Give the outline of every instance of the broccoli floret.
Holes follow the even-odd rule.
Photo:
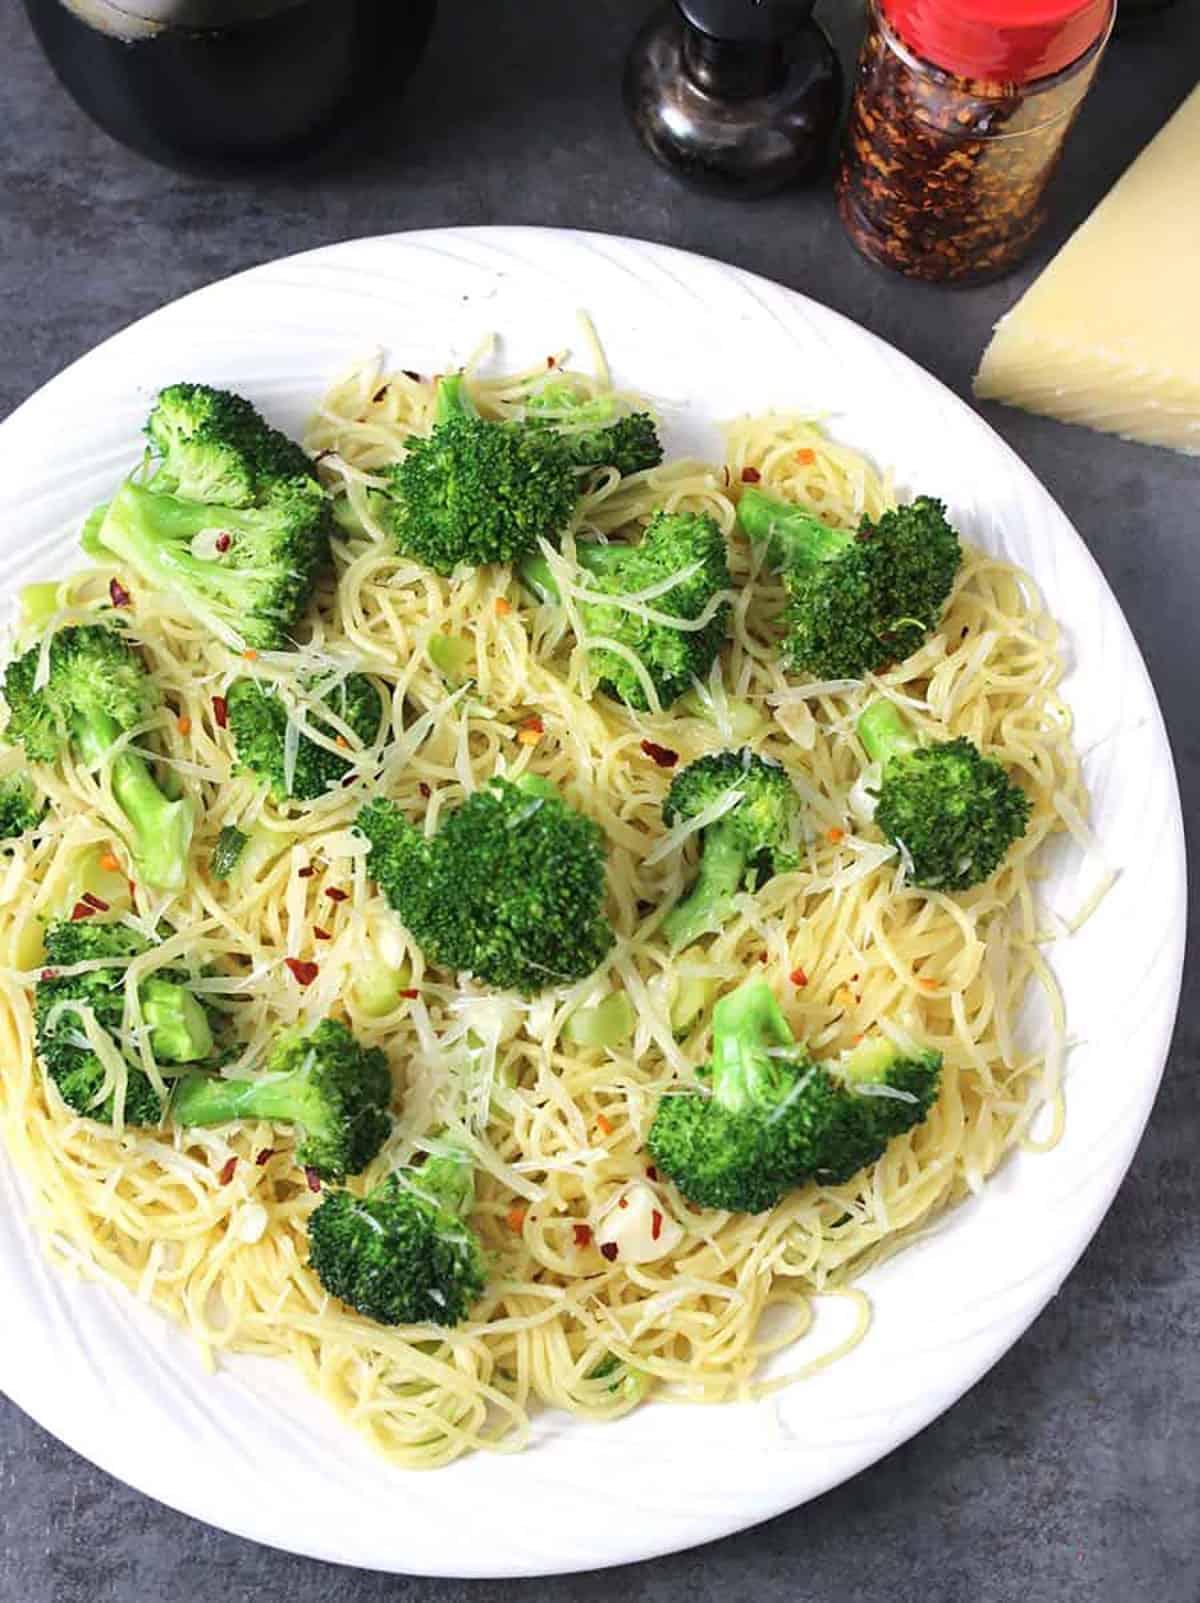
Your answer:
[[[738,507],[738,522],[753,542],[765,545],[768,563],[782,573],[789,598],[786,651],[793,668],[828,679],[857,678],[913,654],[937,625],[961,561],[961,548],[940,501],[925,497],[883,514],[875,524],[864,517],[856,533],[830,528],[812,513],[754,488],[743,492]]]
[[[580,468],[615,467],[622,477],[657,465],[662,461],[663,451],[654,417],[643,411],[621,413],[617,400],[610,394],[595,396],[581,395],[569,381],[561,380],[544,385],[528,402],[525,420],[530,427],[554,430],[562,440],[574,465]]]
[[[996,871],[1011,845],[1025,834],[1030,814],[1030,801],[996,760],[986,757],[966,737],[924,746],[896,706],[882,698],[871,704],[860,717],[856,728],[869,758],[882,766],[873,821],[901,852],[909,881],[914,885],[946,891],[963,891],[988,879]]]
[[[268,782],[275,801],[312,801],[340,783],[352,766],[350,761],[301,734],[296,750],[294,772],[289,786],[286,768],[286,744],[289,715],[284,702],[269,683],[242,678],[231,685],[226,695],[228,722],[235,744],[240,766]],[[368,747],[377,737],[383,712],[382,699],[374,683],[365,675],[353,673],[338,682],[321,700],[340,721],[348,726],[360,744]],[[314,726],[333,739],[341,732],[317,719]]]
[[[315,478],[313,464],[301,447],[265,422],[251,403],[239,395],[197,384],[179,382],[160,391],[145,430],[160,460],[151,482],[154,489],[191,500],[238,508],[259,506],[272,483],[293,478]]]
[[[228,879],[236,867],[249,841],[249,836],[235,825],[222,826],[210,855],[209,872],[214,881],[224,881]]]
[[[118,1042],[124,1010],[125,969],[131,960],[150,949],[151,943],[126,925],[88,920],[50,924],[45,937],[47,969],[35,989],[35,1016],[38,1052],[65,1103],[80,1115],[111,1124],[114,1111],[113,1094],[97,1102],[106,1080],[106,1066],[86,1042],[84,1009],[89,1010],[97,1025]],[[150,1034],[150,1050],[158,1063],[190,1063],[206,1059],[214,1049],[209,1015],[189,988],[186,972],[159,969],[138,986],[138,997]],[[157,1093],[143,1070],[130,1061],[127,1073],[123,1120],[130,1125],[157,1125],[163,1112]],[[72,976],[53,977],[56,969],[98,959],[111,959],[111,965]]]
[[[118,632],[97,624],[60,629],[49,643],[45,684],[37,685],[43,647],[35,647],[7,665],[3,692],[11,713],[7,736],[22,743],[31,761],[52,763],[68,747],[88,766],[98,766],[121,735],[139,723],[158,703],[157,689],[135,650]],[[152,887],[175,891],[183,887],[193,824],[192,802],[169,800],[157,786],[144,760],[126,749],[111,760],[112,793],[129,822],[133,854],[141,877]]]
[[[941,1055],[919,1050],[907,1055],[883,1038],[872,1038],[838,1061],[818,1066],[794,1037],[765,980],[757,976],[717,1003],[713,1015],[713,1050],[706,1094],[694,1091],[662,1097],[647,1140],[654,1161],[688,1199],[703,1206],[748,1213],[766,1212],[789,1191],[813,1178],[839,1184],[882,1155],[890,1139],[925,1119],[940,1084]]]
[[[251,1079],[220,1078],[202,1074],[188,1075],[177,1087],[170,1109],[174,1122],[182,1126],[211,1126],[249,1119],[295,1124],[302,1133],[296,1148],[297,1161],[324,1178],[338,1180],[364,1169],[379,1151],[390,1132],[391,1073],[383,1050],[361,1048],[344,1024],[328,1018],[307,1034],[297,1031],[280,1038],[268,1056],[262,1077]]]
[[[128,480],[111,501],[93,539],[100,549],[128,563],[153,585],[169,592],[203,625],[227,643],[259,649],[287,649],[292,643],[292,633],[308,602],[327,552],[327,505],[323,490],[313,478],[297,476],[267,481],[255,505],[236,507],[187,499]]]
[[[481,1242],[465,1219],[474,1198],[474,1177],[471,1156],[463,1150],[452,1150],[430,1156],[422,1166],[394,1172],[362,1200],[345,1191],[330,1192],[309,1217],[310,1264],[325,1290],[371,1320],[388,1325],[429,1323],[448,1327],[462,1321],[486,1287],[487,1275]]]
[[[717,524],[705,514],[657,512],[638,545],[579,543],[575,550],[587,591],[618,597],[639,593],[674,577],[676,584],[644,604],[650,611],[693,622],[708,609],[715,596],[731,587],[725,540]],[[729,605],[719,604],[700,628],[684,629],[651,619],[614,601],[610,603],[580,601],[579,609],[588,637],[614,639],[636,655],[654,684],[661,706],[666,707],[709,672],[726,638]],[[590,661],[599,683],[614,696],[634,708],[644,710],[650,706],[643,680],[623,654],[601,647],[591,653]],[[558,600],[557,588],[545,557],[533,555],[520,564],[522,579],[544,599]]]
[[[719,929],[730,915],[732,900],[749,880],[756,884],[795,865],[794,847],[800,812],[800,799],[784,767],[745,748],[706,755],[683,769],[674,777],[663,806],[663,817],[668,826],[693,817],[737,792],[742,798],[703,829],[699,874],[693,887],[664,920],[663,933],[676,950]]]
[[[36,829],[45,816],[47,805],[37,792],[28,774],[18,773],[6,777],[0,783],[0,840],[11,840]]]
[[[454,971],[465,970],[493,986],[531,995],[555,985],[584,978],[603,961],[614,938],[601,910],[605,881],[605,846],[599,826],[569,808],[549,782],[527,775],[515,783],[498,778],[472,796],[428,839],[388,800],[371,801],[358,815],[357,826],[372,843],[367,865],[388,900],[430,962]]]
[[[379,503],[379,516],[391,530],[399,550],[441,574],[450,574],[457,566],[512,561],[535,549],[539,538],[557,539],[572,517],[578,498],[578,480],[569,454],[555,432],[479,418],[471,404],[461,374],[440,380],[435,424],[430,437],[411,440],[403,460],[389,470],[390,494]]]

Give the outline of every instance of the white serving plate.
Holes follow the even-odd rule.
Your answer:
[[[355,242],[269,264],[191,295],[121,332],[59,375],[0,425],[0,593],[72,566],[78,521],[135,460],[150,395],[164,382],[197,378],[247,393],[281,426],[298,434],[321,391],[353,360],[384,346],[395,365],[433,373],[465,358],[489,329],[503,334],[506,367],[580,342],[575,311],[586,307],[600,331],[618,382],[653,395],[665,410],[669,450],[717,451],[716,420],[775,405],[827,414],[834,432],[894,467],[900,486],[943,496],[967,537],[1031,570],[1066,630],[1071,667],[1065,691],[1076,716],[1099,836],[1122,878],[1080,935],[1051,949],[1079,1045],[1069,1057],[1067,1133],[1050,1155],[1019,1155],[932,1235],[865,1279],[876,1315],[869,1337],[847,1359],[763,1404],[711,1408],[652,1405],[611,1426],[542,1414],[530,1450],[519,1457],[479,1455],[427,1476],[399,1471],[378,1460],[285,1365],[237,1358],[209,1377],[187,1337],[124,1293],[67,1278],[47,1267],[29,1224],[27,1191],[0,1154],[0,1385],[17,1404],[78,1452],[143,1492],[218,1527],[288,1550],[379,1570],[462,1576],[528,1575],[616,1564],[704,1542],[805,1502],[879,1459],[946,1409],[1007,1350],[1057,1289],[1100,1223],[1132,1158],[1160,1079],[1178,1001],[1187,903],[1180,805],[1167,738],[1146,669],[1118,605],[1085,545],[1045,489],[972,410],[904,356],[853,323],[791,291],[707,259],[628,239],[520,228],[437,230]],[[1050,903],[1070,910],[1086,890],[1084,870],[1064,856],[1049,884]]]

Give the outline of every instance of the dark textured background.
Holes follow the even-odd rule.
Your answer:
[[[1196,1092],[1200,1009],[1186,982],[1184,1008],[1163,1092],[1129,1177],[1081,1266],[1021,1343],[949,1414],[881,1464],[807,1508],[705,1549],[608,1574],[521,1583],[435,1582],[359,1574],[259,1549],[170,1512],[109,1480],[0,1401],[0,1603],[143,1603],[288,1599],[290,1603],[370,1603],[637,1598],[660,1603],[755,1598],[762,1603],[1197,1603],[1200,1593],[1200,1117]],[[642,236],[722,257],[816,296],[893,342],[963,394],[994,319],[1200,77],[1200,5],[1194,0],[1112,47],[1078,128],[1062,177],[1054,231],[1024,272],[997,286],[953,293],[905,283],[866,266],[845,242],[824,186],[747,206],[710,203],[683,190],[644,160],[622,120],[618,65],[644,1],[445,0],[431,51],[381,150],[314,180],[286,177],[222,186],[167,174],[118,149],[67,102],[35,48],[16,0],[0,0],[0,415],[94,343],[151,309],[209,280],[278,255],[357,235],[433,225],[501,222],[575,226]],[[1200,799],[1200,721],[1196,692],[1200,606],[1200,463],[989,406],[985,413],[1061,501],[1102,564],[1146,653],[1172,735],[1189,814]],[[823,0],[848,61],[860,7]]]

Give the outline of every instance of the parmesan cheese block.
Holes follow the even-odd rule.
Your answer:
[[[975,380],[975,394],[1128,438],[1200,455],[1200,87],[1187,100],[997,327]]]

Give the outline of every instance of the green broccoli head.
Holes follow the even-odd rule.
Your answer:
[[[118,631],[101,625],[68,627],[7,665],[3,691],[10,711],[7,736],[22,743],[31,761],[53,763],[67,748],[92,768],[100,765],[118,739],[158,706],[158,692],[139,655]],[[140,876],[155,889],[178,890],[183,886],[194,818],[191,800],[170,801],[160,790],[142,758],[126,750],[111,760],[112,791],[129,824],[130,841]],[[46,682],[38,684],[44,654]]]
[[[557,539],[572,517],[578,498],[578,481],[568,453],[554,432],[482,419],[473,412],[460,375],[440,382],[437,419],[430,437],[411,440],[403,460],[389,471],[391,494],[381,511],[401,552],[446,576],[459,566],[512,561],[535,549],[540,538]]]
[[[938,623],[961,562],[961,548],[941,502],[926,496],[885,513],[874,523],[864,517],[856,533],[829,528],[809,511],[752,488],[740,498],[737,518],[751,540],[765,546],[769,563],[782,573],[789,598],[787,653],[793,668],[827,679],[858,678],[914,653]]]
[[[0,780],[0,840],[15,839],[37,828],[47,813],[47,803],[40,797],[28,774],[17,773]]]
[[[796,1041],[765,980],[758,975],[719,1001],[714,1011],[709,1090],[666,1095],[660,1102],[647,1140],[655,1163],[688,1199],[703,1206],[738,1212],[762,1213],[805,1182],[841,1183],[881,1157],[891,1139],[925,1120],[940,1087],[941,1054],[916,1048],[904,1051],[882,1036],[872,1037],[830,1064],[815,1064]]]
[[[89,1044],[85,1029],[86,1013],[119,1046],[124,1009],[125,971],[130,961],[150,949],[151,942],[123,924],[82,920],[50,924],[44,939],[48,965],[36,987],[34,1009],[38,1052],[63,1101],[76,1113],[103,1123],[114,1121],[114,1094],[101,1097],[108,1074],[105,1065]],[[188,987],[187,973],[163,968],[137,987],[154,1057],[160,1064],[200,1061],[213,1051],[213,1036],[208,1014]],[[151,1125],[159,1123],[163,1111],[157,1093],[142,1068],[128,1062],[123,1120],[130,1125]],[[59,975],[57,970],[100,959],[110,965],[75,975]]]
[[[589,396],[581,392],[568,380],[562,379],[545,384],[528,402],[525,422],[530,428],[552,430],[557,433],[575,466],[581,468],[614,467],[623,476],[657,466],[664,457],[655,419],[645,411],[622,412],[614,395]]]
[[[682,629],[621,605],[618,598],[639,593],[674,577],[673,587],[642,604],[651,612],[692,622],[701,616],[719,593],[731,587],[725,539],[716,523],[704,514],[657,512],[637,545],[580,543],[575,550],[587,591],[615,597],[612,603],[581,601],[578,608],[588,637],[615,640],[638,658],[654,685],[662,707],[670,704],[708,673],[726,639],[729,605],[721,604],[700,628]],[[589,657],[597,681],[616,698],[641,711],[650,706],[641,676],[622,653],[598,646]],[[546,560],[538,555],[521,563],[522,578],[543,597],[557,600],[557,591]]]
[[[745,749],[708,754],[680,771],[672,782],[662,809],[667,826],[689,819],[735,795],[740,799],[704,828],[698,876],[694,886],[665,919],[662,931],[677,950],[720,928],[730,915],[734,898],[751,877],[760,881],[794,866],[801,802],[787,771],[779,764]]]
[[[880,699],[865,710],[857,727],[869,756],[881,765],[881,778],[874,817],[876,824],[901,852],[909,881],[915,885],[946,891],[963,891],[992,877],[1013,843],[1024,835],[1030,815],[1030,800],[999,763],[983,754],[965,737],[924,746],[892,703]]]
[[[127,563],[155,587],[168,592],[201,624],[228,643],[262,649],[288,649],[328,553],[328,509],[325,494],[315,479],[300,475],[265,482],[254,505],[238,507],[192,500],[128,480],[113,498],[92,537],[100,549]]]
[[[280,1038],[268,1056],[262,1076],[252,1079],[222,1078],[198,1073],[180,1081],[171,1103],[172,1119],[181,1126],[213,1126],[251,1118],[296,1125],[301,1134],[296,1147],[296,1161],[326,1179],[340,1180],[365,1168],[377,1154],[391,1130],[392,1079],[386,1056],[379,1048],[364,1049],[341,1022],[327,1018],[307,1033],[297,1031]]]
[[[432,1324],[449,1327],[463,1320],[486,1288],[487,1274],[481,1242],[466,1220],[474,1192],[472,1160],[467,1152],[451,1151],[429,1157],[421,1167],[397,1171],[361,1200],[344,1191],[329,1193],[309,1217],[310,1264],[326,1291],[368,1318],[385,1325]]]
[[[283,701],[268,682],[241,678],[231,685],[226,696],[228,721],[236,747],[239,765],[269,783],[272,796],[277,801],[312,801],[338,785],[352,767],[351,761],[301,735],[296,749],[294,771],[289,782],[286,747],[289,716]],[[373,681],[363,674],[352,673],[339,681],[321,700],[339,720],[348,726],[362,746],[369,746],[378,736],[383,710],[382,698]],[[320,731],[335,739],[337,730],[317,720]]]
[[[268,425],[249,401],[230,392],[194,383],[176,383],[160,391],[145,428],[159,461],[152,482],[154,489],[188,499],[237,509],[260,505],[274,482],[296,478],[316,479],[313,464],[304,451],[284,434]]]
[[[572,810],[549,783],[527,775],[515,784],[498,777],[447,817],[431,840],[411,825],[394,805],[382,799],[368,804],[358,815],[357,826],[371,842],[369,870],[429,961],[455,971],[465,970],[491,985],[531,995],[550,987],[583,978],[605,960],[614,934],[602,914],[605,879],[604,838],[595,823]]]

